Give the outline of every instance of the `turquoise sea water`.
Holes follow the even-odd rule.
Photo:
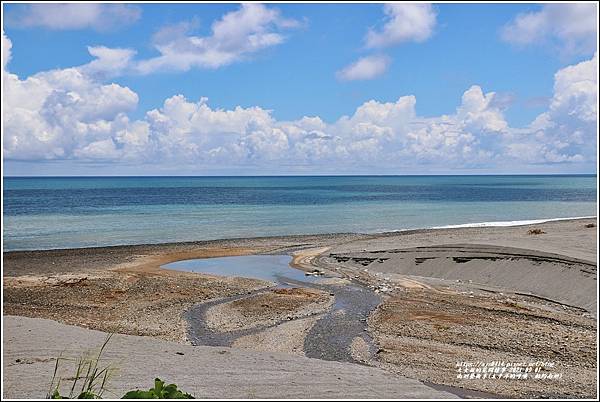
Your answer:
[[[597,187],[595,174],[568,176],[392,176],[290,177],[102,177],[46,178],[3,178],[4,250],[65,248],[200,240],[241,237],[340,232],[377,232],[484,222],[513,221],[590,216],[596,216]]]

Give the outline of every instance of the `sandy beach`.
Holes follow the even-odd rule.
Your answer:
[[[121,334],[111,343],[107,357],[119,360],[114,386],[116,391],[149,385],[155,375],[176,383],[199,397],[283,397],[428,398],[481,396],[532,397],[594,397],[596,393],[597,237],[596,218],[547,222],[525,226],[438,229],[376,234],[341,234],[235,239],[184,243],[4,253],[4,398],[45,396],[56,358],[62,351],[73,356],[100,343],[105,332]],[[276,288],[272,282],[256,279],[216,276],[163,269],[162,265],[179,260],[254,254],[289,254],[294,268],[324,275],[314,284],[300,283],[288,289]],[[553,380],[457,379],[457,363],[466,361],[553,362],[552,372],[561,376]],[[347,335],[335,341],[328,337],[333,330]],[[153,365],[141,364],[151,356]]]

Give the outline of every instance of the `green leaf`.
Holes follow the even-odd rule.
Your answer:
[[[134,390],[126,393],[121,399],[158,399],[156,395],[152,392],[150,391]]]
[[[136,390],[127,392],[121,399],[194,399],[194,397],[188,393],[183,392],[178,389],[176,384],[169,384],[165,386],[165,382],[156,377],[154,387],[146,391]]]
[[[154,389],[155,394],[160,398],[162,395],[163,388],[165,383],[161,380],[159,378],[155,378],[155,382]]]

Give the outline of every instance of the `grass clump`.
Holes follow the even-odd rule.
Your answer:
[[[47,399],[100,399],[106,390],[109,378],[113,371],[110,365],[103,366],[102,368],[100,364],[103,353],[113,334],[109,334],[96,355],[85,355],[78,358],[75,375],[71,378],[67,379],[73,381],[68,395],[62,396],[59,389],[61,382],[65,379],[57,376],[58,371],[60,364],[63,360],[69,360],[60,357],[56,359],[54,371],[50,386],[50,390],[47,395]]]
[[[102,355],[113,334],[109,334],[100,348],[97,354],[87,354],[78,358],[74,376],[69,378],[58,377],[59,367],[62,361],[69,360],[61,357],[57,358],[50,386],[50,389],[46,396],[46,399],[102,399],[104,393],[108,391],[108,383],[112,374],[116,370],[109,365],[101,365]],[[165,385],[165,382],[158,378],[155,378],[154,387],[146,391],[139,390],[133,390],[126,393],[121,399],[195,399],[192,395],[178,389],[177,385],[173,384]],[[61,395],[60,390],[61,382],[66,380],[72,381],[68,395]]]

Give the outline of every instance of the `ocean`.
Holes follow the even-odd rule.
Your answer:
[[[152,243],[279,235],[354,232],[366,233],[449,226],[474,225],[511,225],[531,221],[596,215],[597,189],[595,175],[520,176],[350,176],[208,177],[5,177],[3,195],[3,250],[50,249]]]

